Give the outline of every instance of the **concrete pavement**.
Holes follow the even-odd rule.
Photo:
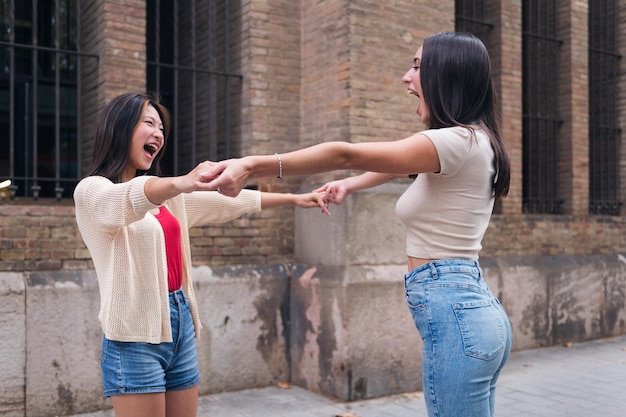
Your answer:
[[[591,416],[626,417],[626,336],[622,336],[589,342],[574,344],[570,347],[563,346],[514,352],[502,373],[496,397],[496,417],[586,417]],[[347,403],[339,402],[297,387],[284,388],[270,387],[200,397],[198,417],[413,417],[427,417],[421,392]],[[114,417],[111,411],[84,414],[74,417]]]

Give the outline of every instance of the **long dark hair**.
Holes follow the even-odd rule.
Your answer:
[[[424,101],[430,112],[428,124],[430,129],[458,126],[464,126],[471,129],[470,125],[477,124],[487,131],[495,156],[494,161],[495,173],[493,181],[493,194],[496,199],[508,195],[510,180],[510,160],[499,131],[499,126],[496,114],[496,97],[488,52],[482,41],[468,33],[447,32],[431,35],[423,41],[420,78]]]
[[[160,171],[159,161],[164,153],[171,126],[169,112],[160,102],[159,96],[154,94],[126,93],[116,97],[107,103],[101,113],[97,126],[92,163],[87,176],[99,175],[107,178],[115,183],[121,182],[124,171],[128,163],[131,142],[134,130],[140,122],[148,105],[152,105],[156,110],[161,118],[164,129],[164,146],[156,156],[148,173],[159,175]]]

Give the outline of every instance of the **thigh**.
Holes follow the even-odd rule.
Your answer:
[[[145,394],[130,394],[118,395],[111,397],[116,417],[166,417],[165,410],[165,393],[147,393]]]
[[[151,344],[140,342],[125,342],[113,341],[103,337],[101,360],[101,366],[105,397],[132,394],[161,393],[165,391],[165,374],[164,367],[166,363],[164,356],[168,356],[168,352],[172,352],[172,344]]]
[[[198,405],[198,385],[187,389],[166,392],[165,396],[166,398],[166,417],[196,417]]]
[[[200,379],[194,325],[187,300],[184,297],[180,302],[169,305],[171,309],[176,309],[176,320],[172,320],[173,334],[175,345],[172,356],[166,369],[165,382],[166,391],[172,391],[185,390],[198,384]]]

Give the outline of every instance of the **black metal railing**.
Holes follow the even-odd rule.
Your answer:
[[[148,4],[147,14],[148,66],[148,89],[159,93],[172,114],[173,128],[169,147],[163,159],[164,174],[176,175],[186,173],[201,160],[217,160],[238,156],[239,146],[241,89],[243,76],[232,70],[233,43],[240,42],[240,39],[231,39],[233,26],[238,24],[238,15],[231,15],[231,2],[227,0],[212,1],[180,0],[157,0]]]
[[[98,60],[98,55],[87,53],[80,49],[80,2],[75,0],[22,1],[16,0],[4,0],[0,9],[0,150],[0,180],[11,179],[10,197],[23,196],[69,198],[80,174],[81,124],[81,108],[78,98],[81,94],[81,82],[85,60]]]
[[[472,34],[482,40],[489,49],[488,36],[494,25],[488,21],[487,14],[486,5],[484,0],[474,0],[470,1],[464,0],[455,0],[455,30],[461,32],[467,32]]]
[[[559,113],[558,92],[559,78],[559,53],[562,42],[557,36],[557,1],[522,1],[522,37],[523,73],[522,77],[523,125],[522,136],[523,152],[523,212],[528,213],[537,213],[560,214],[562,201],[559,197],[558,186],[559,132],[562,122]]]
[[[618,54],[618,12],[614,1],[598,0],[589,3],[588,27],[589,31],[589,176],[589,212],[595,214],[619,215],[622,205],[619,194],[620,184],[620,153],[621,131],[619,124],[619,106],[618,99],[620,74],[619,69],[621,55]]]

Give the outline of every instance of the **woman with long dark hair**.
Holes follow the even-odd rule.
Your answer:
[[[99,284],[101,304],[98,315],[104,335],[102,344],[101,365],[105,397],[111,397],[116,417],[195,417],[197,412],[199,372],[195,340],[201,328],[192,279],[189,228],[206,224],[227,222],[246,213],[257,212],[263,208],[289,205],[326,208],[322,193],[282,194],[245,190],[236,198],[225,197],[214,191],[204,191],[207,187],[203,174],[212,166],[210,162],[202,162],[187,174],[174,177],[160,177],[145,174],[159,173],[158,162],[164,151],[170,129],[170,120],[167,111],[156,98],[148,95],[129,93],[114,98],[104,107],[97,128],[92,165],[88,176],[81,180],[75,190],[76,217],[80,232],[93,260]]]
[[[417,114],[428,129],[398,141],[367,143],[328,142],[292,152],[267,156],[252,156],[221,162],[208,173],[213,188],[220,187],[225,195],[236,196],[248,178],[270,177],[280,171],[282,175],[306,175],[340,169],[359,169],[369,171],[361,175],[331,182],[321,187],[338,205],[351,192],[384,183],[393,178],[410,176],[415,178],[397,202],[396,213],[407,228],[406,249],[409,271],[404,277],[406,300],[424,343],[423,358],[423,388],[428,412],[430,417],[490,417],[494,415],[494,399],[496,382],[511,349],[512,333],[506,312],[486,284],[478,261],[481,242],[489,223],[495,200],[507,196],[510,180],[510,161],[497,124],[495,97],[489,56],[484,44],[472,35],[451,32],[436,34],[426,38],[413,57],[411,67],[402,79],[409,93],[419,99]]]

